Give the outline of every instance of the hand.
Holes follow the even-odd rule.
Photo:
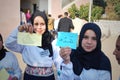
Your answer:
[[[25,32],[33,33],[33,28],[32,24],[28,23],[26,24],[20,25],[18,29],[20,32],[27,31]]]
[[[18,80],[18,78],[17,77],[13,77],[12,80]]]
[[[70,61],[71,48],[67,47],[63,48],[61,48],[60,51],[60,55],[63,59],[65,64],[69,63]]]

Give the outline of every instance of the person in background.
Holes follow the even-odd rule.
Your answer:
[[[113,51],[113,55],[115,55],[117,61],[120,66],[120,35],[119,35],[116,41],[115,50]],[[120,76],[119,75],[119,80],[120,80]]]
[[[21,80],[22,74],[22,72],[19,66],[16,56],[12,53],[8,51],[4,48],[2,35],[0,33],[0,72],[3,68],[4,69],[8,72],[9,76],[9,79],[7,80]],[[6,76],[5,75],[5,77],[6,77]]]
[[[71,19],[69,18],[68,17],[68,12],[64,12],[64,17],[60,19],[58,26],[58,32],[62,31],[65,32],[71,32],[71,29],[74,29],[74,27]]]
[[[27,23],[30,23],[31,14],[29,9],[28,8],[26,15],[25,13],[26,17]]]
[[[27,22],[26,17],[25,12],[24,14],[22,7],[20,10],[20,25],[28,23]]]
[[[54,29],[54,20],[55,20],[50,13],[49,15],[48,13],[48,29],[49,31],[53,31]]]
[[[115,49],[113,53],[115,55],[116,59],[117,60],[119,65],[120,65],[120,35],[119,35],[116,41],[116,44]]]
[[[74,26],[74,30],[73,30],[70,32],[77,33],[79,35],[82,27],[86,22],[87,24],[87,21],[83,19],[81,19],[79,18],[79,14],[76,13],[75,15],[75,19],[72,20]]]
[[[112,80],[111,64],[109,59],[104,53],[101,49],[101,30],[99,26],[97,24],[93,23],[87,23],[82,27],[79,37],[79,45],[76,50],[72,50],[68,47],[62,48],[61,47],[60,54],[63,59],[64,60],[62,64],[64,64],[61,66],[65,67],[65,66],[69,67],[69,70],[66,70],[66,74],[62,74],[59,76],[64,77],[64,80]]]
[[[24,74],[24,80],[55,80],[55,76],[53,75],[55,75],[52,67],[54,63],[54,65],[55,65],[57,69],[60,68],[60,65],[62,61],[62,59],[59,54],[59,47],[56,47],[51,41],[51,35],[49,31],[48,30],[48,19],[45,13],[46,12],[44,12],[37,10],[36,10],[31,17],[31,26],[30,24],[26,24],[22,25],[17,28],[10,34],[5,43],[6,47],[11,50],[16,52],[21,53],[23,60],[27,66],[25,69]],[[18,40],[17,36],[18,32],[28,32],[32,34],[33,33],[39,34],[42,35],[42,46],[35,46],[21,45],[17,43],[17,38]]]
[[[58,14],[58,19],[54,21],[54,27],[55,31],[58,31],[58,26],[60,19],[64,16],[60,14],[59,16]]]

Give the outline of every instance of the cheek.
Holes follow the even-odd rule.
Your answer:
[[[44,29],[42,30],[46,30],[46,26],[41,27]]]
[[[118,50],[114,51],[116,55],[120,58],[120,51],[116,51]]]
[[[94,40],[93,44],[94,50],[97,46],[97,42],[95,41]]]
[[[43,26],[42,28],[43,34],[46,30],[46,26]]]
[[[84,49],[85,46],[85,40],[82,40],[81,45]]]

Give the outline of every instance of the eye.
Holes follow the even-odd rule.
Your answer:
[[[46,24],[44,23],[40,23],[41,26],[44,26]]]
[[[39,25],[37,24],[39,23],[34,23],[35,26]]]
[[[116,50],[119,51],[120,51],[120,46],[116,45]]]
[[[83,38],[86,39],[90,38],[89,37],[85,35]]]
[[[97,38],[96,37],[92,37],[92,40],[97,40]]]
[[[44,23],[34,23],[35,26],[39,26],[37,25],[43,26],[46,24]]]

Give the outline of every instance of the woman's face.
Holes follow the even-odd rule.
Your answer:
[[[94,50],[96,48],[97,44],[96,36],[95,32],[91,30],[87,30],[84,35],[83,39],[82,40],[82,47],[86,52],[90,52]]]
[[[44,19],[40,16],[36,16],[38,17],[35,17],[33,25],[34,27],[34,31],[38,34],[43,34],[44,33],[46,29],[46,25]]]
[[[116,47],[113,53],[115,55],[116,59],[117,60],[119,65],[120,65],[120,37],[119,37],[116,42]]]

